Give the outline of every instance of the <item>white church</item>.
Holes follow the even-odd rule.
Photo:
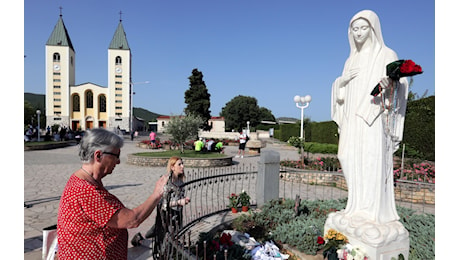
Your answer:
[[[132,107],[131,90],[131,53],[121,19],[108,48],[108,86],[100,86],[89,82],[76,85],[75,80],[75,63],[76,59],[75,50],[63,21],[61,14],[46,44],[46,125],[51,126],[55,124],[76,130],[83,130],[93,128],[123,129],[128,130],[132,129],[131,111]]]

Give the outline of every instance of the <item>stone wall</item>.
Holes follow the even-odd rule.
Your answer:
[[[422,184],[418,185],[419,184],[397,182],[396,186],[394,190],[395,194],[395,198],[397,201],[408,202],[416,204],[426,204],[435,205],[435,192],[434,185],[431,186]],[[346,190],[348,190],[344,176],[330,173],[312,172],[293,172],[291,173],[287,172],[279,175],[283,180],[288,181],[301,182],[306,184],[331,186]]]
[[[182,158],[184,163],[188,167],[217,167],[228,166],[232,165],[232,159],[231,155],[226,157],[218,158]],[[127,164],[142,166],[157,167],[166,167],[169,158],[165,157],[155,157],[139,156],[132,154],[128,154]]]

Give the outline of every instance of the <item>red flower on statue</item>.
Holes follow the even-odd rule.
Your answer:
[[[416,64],[411,60],[398,60],[391,63],[389,63],[386,67],[386,75],[393,80],[398,80],[402,77],[412,76],[417,75],[423,73],[421,66]],[[379,82],[372,91],[371,94],[373,96],[377,96],[381,91],[381,87]]]
[[[420,66],[416,64],[411,60],[407,60],[401,65],[400,69],[401,75],[406,75],[410,76],[411,75],[415,75],[419,73],[422,73],[422,70]]]

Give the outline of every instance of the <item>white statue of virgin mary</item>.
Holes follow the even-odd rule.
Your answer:
[[[349,23],[348,34],[350,46],[350,55],[345,63],[342,75],[336,79],[332,86],[331,115],[339,128],[339,144],[338,157],[348,186],[348,201],[345,209],[329,215],[326,225],[341,230],[347,230],[352,233],[357,231],[362,238],[362,225],[380,226],[389,223],[398,222],[395,233],[402,232],[401,227],[395,205],[393,183],[393,154],[398,148],[399,143],[402,139],[408,89],[407,79],[402,78],[397,82],[392,82],[386,75],[386,65],[398,59],[396,53],[385,45],[382,35],[379,18],[373,11],[365,10],[356,14]],[[389,238],[372,232],[365,235],[364,239],[376,244],[386,243]],[[383,95],[374,97],[369,94],[379,82],[386,88]],[[390,84],[394,87],[391,92],[389,88]]]

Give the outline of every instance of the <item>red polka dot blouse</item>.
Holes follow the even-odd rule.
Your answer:
[[[125,207],[115,196],[110,193],[103,187],[97,186],[72,174],[65,187],[60,202],[58,213],[58,253],[59,259],[127,259],[128,237],[127,229],[119,229],[108,227],[107,224],[111,217],[119,210]]]

